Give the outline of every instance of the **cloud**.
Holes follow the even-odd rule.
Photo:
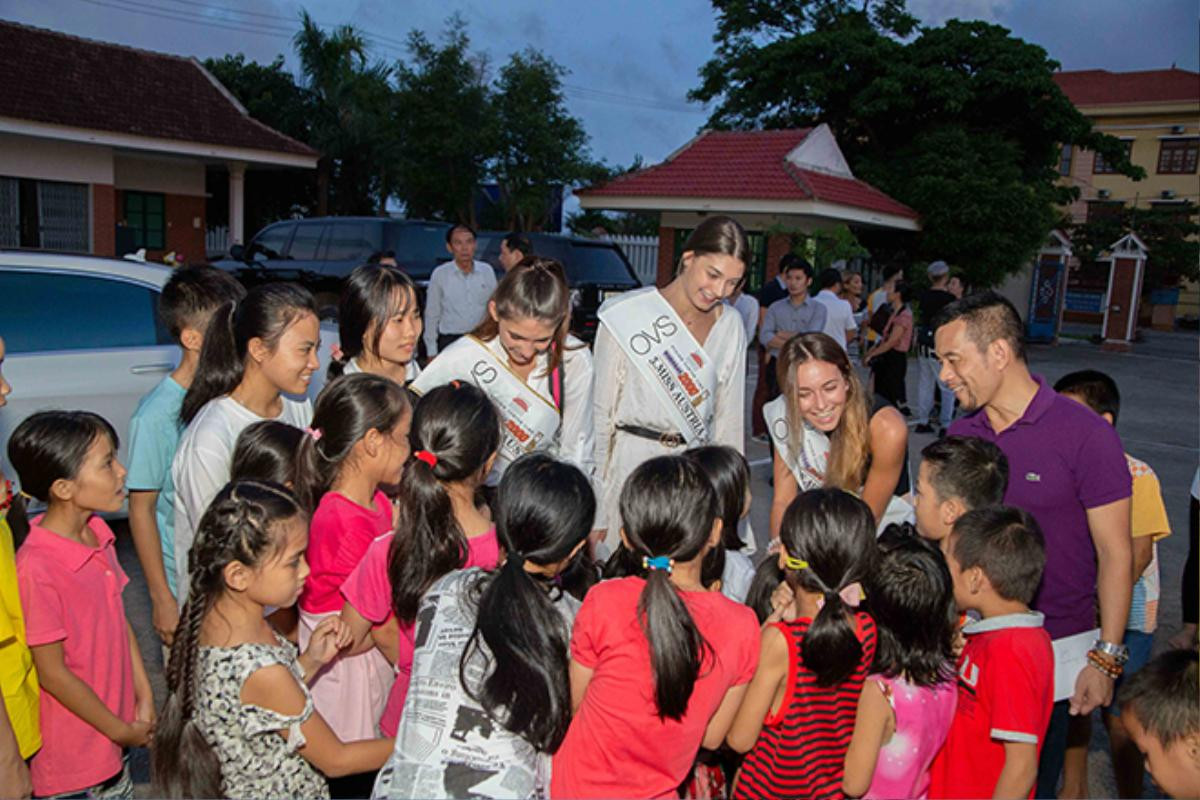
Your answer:
[[[964,20],[980,20],[996,23],[1002,22],[1015,5],[1014,0],[910,0],[907,9],[925,25],[938,26],[950,19],[956,18]]]

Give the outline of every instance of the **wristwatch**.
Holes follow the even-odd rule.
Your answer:
[[[1114,659],[1118,665],[1123,666],[1127,661],[1129,657],[1129,652],[1128,647],[1123,644],[1116,644],[1099,639],[1093,644],[1093,649]]]

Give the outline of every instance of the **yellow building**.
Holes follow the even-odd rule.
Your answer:
[[[1112,171],[1096,153],[1064,146],[1059,169],[1064,181],[1080,189],[1080,199],[1069,208],[1072,219],[1078,223],[1122,204],[1144,208],[1192,203],[1194,213],[1200,194],[1200,73],[1173,68],[1169,69],[1121,73],[1104,70],[1062,71],[1053,77],[1060,88],[1099,131],[1125,141],[1132,162],[1145,170],[1146,178],[1136,182]],[[1092,304],[1101,301],[1103,287],[1088,287],[1069,280],[1067,312],[1088,313]],[[1176,312],[1179,317],[1200,315],[1200,295],[1194,282],[1183,287]]]

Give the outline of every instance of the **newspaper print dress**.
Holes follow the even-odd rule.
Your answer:
[[[411,679],[392,755],[378,775],[372,796],[378,798],[446,797],[451,798],[510,798],[547,797],[549,788],[550,756],[537,752],[531,744],[506,730],[465,692],[459,678],[460,659],[473,630],[476,617],[472,587],[483,572],[478,567],[449,573],[434,584],[422,599],[415,630],[415,649]],[[482,643],[469,662],[464,675],[471,686],[479,686],[492,655]],[[572,597],[561,593],[554,602],[569,631],[581,604]]]

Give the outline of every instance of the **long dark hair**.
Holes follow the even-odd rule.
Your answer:
[[[707,476],[695,463],[680,455],[656,457],[644,462],[633,471],[622,489],[619,505],[625,535],[635,556],[641,558],[665,557],[680,562],[691,561],[701,554],[707,543],[718,515],[716,495]],[[646,581],[638,603],[639,621],[649,643],[651,664],[655,682],[655,699],[659,718],[680,720],[685,713],[704,660],[711,650],[669,577],[670,569],[647,569]]]
[[[294,475],[298,449],[304,433],[301,429],[278,420],[260,420],[243,429],[237,438],[231,463],[230,482],[245,480],[270,482],[285,485],[294,480]]]
[[[551,326],[554,330],[547,375],[561,365],[569,327],[570,295],[563,265],[554,259],[527,256],[502,277],[493,292],[491,301],[495,303],[497,316],[506,320],[532,318]],[[471,335],[488,342],[499,334],[499,323],[486,312],[484,317]]]
[[[536,452],[522,457],[507,468],[499,486],[496,514],[497,535],[508,556],[501,569],[479,581],[475,628],[460,661],[460,679],[464,688],[495,720],[542,752],[554,753],[565,735],[571,715],[568,669],[570,632],[561,614],[554,607],[555,594],[562,592],[545,578],[534,576],[523,567],[526,562],[545,567],[565,560],[588,536],[597,504],[589,482],[577,467]],[[490,650],[486,676],[476,690],[467,679],[468,664],[481,653],[481,642]]]
[[[732,256],[748,266],[751,261],[751,252],[748,238],[742,225],[731,217],[723,215],[713,215],[705,218],[692,232],[684,243],[680,253],[692,252],[696,255],[712,254]],[[681,257],[676,268],[676,276],[682,270],[683,262]]]
[[[902,677],[912,684],[930,687],[954,679],[954,644],[957,631],[957,614],[952,581],[944,557],[938,548],[918,535],[910,526],[890,525],[879,540],[880,560],[872,578],[866,583],[871,614],[877,626],[878,643],[872,671],[890,677]]]
[[[106,436],[111,443],[114,451],[120,446],[116,431],[106,419],[92,412],[80,411],[47,410],[37,412],[22,420],[13,431],[7,446],[8,457],[17,474],[22,492],[45,503],[50,503],[53,484],[60,479],[73,480],[78,474],[93,443],[101,436]]]
[[[708,550],[702,565],[702,583],[709,588],[724,575],[726,552],[739,550],[745,545],[739,535],[739,525],[750,480],[750,472],[748,463],[743,455],[730,447],[721,445],[708,445],[687,450],[682,455],[698,465],[708,477],[718,497],[718,515],[722,521],[722,536],[719,545]]]
[[[823,605],[807,630],[801,644],[801,653],[805,666],[814,672],[819,686],[835,686],[853,673],[862,658],[862,648],[856,633],[856,626],[839,594],[841,589],[855,582],[866,583],[872,577],[877,557],[874,517],[869,507],[859,498],[839,489],[822,488],[801,493],[788,507],[781,523],[780,538],[787,555],[807,563],[802,569],[786,569],[785,578],[794,591],[820,592],[824,599]]]
[[[190,577],[189,590],[171,651],[166,674],[168,695],[151,744],[153,785],[156,796],[205,798],[225,796],[218,758],[200,728],[195,715],[200,690],[199,641],[203,621],[225,590],[224,567],[235,560],[252,568],[278,553],[284,542],[276,529],[279,523],[303,513],[286,489],[275,484],[244,481],[227,484],[217,495],[201,519],[190,553]]]
[[[300,504],[311,514],[332,484],[345,461],[359,441],[373,429],[387,436],[411,410],[408,392],[389,378],[363,373],[357,373],[341,377],[326,385],[318,396],[308,434],[300,442],[293,485]]]
[[[239,303],[225,302],[214,312],[206,332],[195,377],[184,398],[180,413],[181,422],[187,426],[207,402],[232,392],[243,378],[250,339],[259,338],[273,351],[288,327],[307,313],[316,316],[317,308],[311,293],[299,285],[288,283],[269,283],[254,287]]]
[[[491,398],[474,385],[457,381],[435,388],[421,397],[414,410],[410,436],[413,453],[406,464],[399,484],[398,499],[399,510],[396,531],[388,554],[388,570],[392,587],[393,611],[400,622],[410,624],[415,620],[421,599],[432,583],[445,574],[464,565],[467,549],[466,538],[454,514],[450,496],[444,484],[464,481],[480,474],[500,444],[500,418]],[[432,454],[434,465],[416,457],[422,451]]]
[[[331,360],[327,370],[327,378],[331,380],[342,375],[347,362],[357,357],[367,350],[377,354],[382,335],[390,319],[405,314],[417,303],[415,287],[410,277],[399,267],[375,263],[358,266],[345,279],[338,305],[339,344],[342,352],[341,358]],[[369,344],[364,343],[369,332],[371,336]]]

